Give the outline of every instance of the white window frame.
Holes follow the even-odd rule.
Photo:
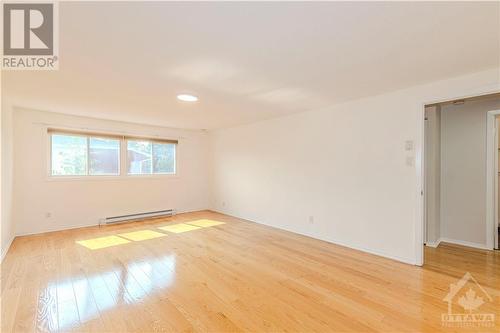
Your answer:
[[[178,143],[168,142],[171,140],[160,140],[147,138],[135,137],[125,137],[123,141],[125,152],[125,156],[124,172],[126,176],[131,177],[140,177],[163,176],[177,176],[177,165],[178,159],[177,161],[178,151]],[[128,141],[146,141],[151,143],[151,173],[136,174],[128,172],[128,163],[129,165],[128,156]],[[174,152],[174,173],[154,173],[154,164],[153,145],[156,141],[156,143],[170,144],[174,144],[175,147]]]
[[[121,175],[122,164],[121,157],[122,152],[121,145],[121,138],[114,136],[102,134],[90,133],[89,134],[83,133],[79,133],[67,131],[52,131],[48,133],[49,148],[48,167],[48,173],[50,178],[83,178],[96,177],[100,178],[105,177],[110,177],[115,178]],[[53,171],[52,166],[53,161],[52,156],[52,135],[60,135],[71,136],[84,137],[86,140],[86,164],[85,168],[86,174],[82,175],[55,175],[51,172]],[[119,151],[118,166],[118,173],[114,174],[90,174],[90,138],[105,139],[112,139],[118,141],[120,145]]]
[[[47,146],[47,156],[46,163],[47,169],[46,173],[48,181],[55,181],[106,180],[129,179],[160,178],[179,178],[179,144],[178,140],[169,138],[155,137],[135,135],[130,136],[109,132],[97,132],[85,130],[80,130],[60,128],[51,128],[47,127],[45,131]],[[83,136],[87,138],[87,155],[90,143],[89,137],[104,138],[113,138],[119,140],[120,144],[119,159],[119,173],[115,175],[93,175],[89,174],[89,158],[87,158],[87,175],[52,175],[52,135],[54,134],[73,136]],[[135,140],[154,141],[164,143],[171,143],[175,144],[174,173],[162,173],[140,174],[128,174],[128,161],[127,140]]]

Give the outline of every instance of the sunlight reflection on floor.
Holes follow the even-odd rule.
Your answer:
[[[147,229],[143,230],[126,233],[118,234],[118,236],[125,238],[132,241],[139,241],[152,239],[167,236],[166,234]]]
[[[194,225],[193,225],[181,223],[177,224],[160,227],[158,228],[160,229],[168,232],[177,233],[181,233],[190,231],[198,229],[200,229],[202,228]]]
[[[192,222],[188,222],[188,224],[189,224],[201,227],[208,227],[225,224],[226,223],[218,221],[206,219],[200,219],[202,220],[197,220]]]
[[[131,241],[135,242],[149,240],[167,236],[167,234],[148,229],[135,231],[114,235],[83,240],[76,241],[76,243],[85,247],[91,250],[95,250],[109,247],[119,245],[130,243]],[[224,222],[206,219],[201,219],[189,222],[172,224],[158,227],[158,229],[170,233],[179,234],[191,231],[215,226],[225,224]]]
[[[76,241],[77,244],[84,246],[92,250],[94,250],[122,244],[130,243],[130,241],[120,237],[113,235],[112,236],[108,236],[95,238],[86,240]]]
[[[53,321],[58,322],[59,330],[68,330],[82,323],[91,321],[104,312],[118,307],[123,304],[131,304],[139,302],[146,297],[171,286],[175,280],[176,264],[176,256],[172,254],[160,257],[151,258],[146,261],[140,260],[131,261],[124,267],[116,268],[96,274],[92,274],[86,277],[82,276],[75,279],[69,278],[57,283],[57,304],[59,308],[59,316],[55,313],[47,319],[50,323]],[[56,294],[50,290],[55,288],[54,283],[48,283],[46,291],[41,294]]]

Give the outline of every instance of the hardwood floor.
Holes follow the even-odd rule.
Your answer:
[[[426,266],[416,267],[295,234],[211,212],[203,211],[162,219],[104,227],[92,227],[16,238],[1,267],[1,332],[63,331],[118,332],[187,332],[192,331],[215,332],[243,331],[256,332],[458,332],[499,331],[500,303],[500,256],[498,252],[476,250],[445,244],[436,249],[426,248]],[[469,271],[483,289],[471,286],[484,301],[477,312],[496,314],[494,327],[442,327],[441,315],[448,312],[448,305],[444,300],[451,283],[455,283]],[[462,304],[475,306],[474,297],[467,296]],[[452,313],[458,313],[461,306],[454,303]]]

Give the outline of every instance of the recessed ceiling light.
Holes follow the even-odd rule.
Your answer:
[[[178,96],[177,94],[177,99],[181,101],[188,102],[194,102],[198,101],[198,97],[193,95],[187,94],[179,94]]]

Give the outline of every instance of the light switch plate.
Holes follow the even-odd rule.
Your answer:
[[[405,142],[405,151],[412,151],[414,147],[414,142],[412,140],[408,140],[406,141]]]

